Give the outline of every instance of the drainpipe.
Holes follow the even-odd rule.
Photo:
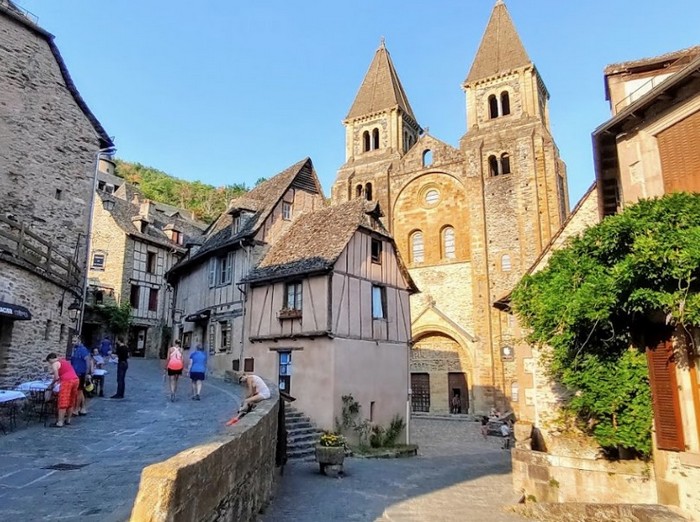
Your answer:
[[[92,188],[89,205],[88,226],[86,237],[86,241],[85,258],[82,297],[80,311],[80,322],[78,326],[77,336],[81,335],[84,322],[84,317],[85,305],[87,294],[90,253],[92,242],[92,234],[95,194],[96,194],[99,166],[99,161],[102,156],[111,157],[117,149],[113,146],[98,150],[95,156],[95,166],[93,174],[93,179]]]
[[[412,345],[412,339],[407,344],[407,391],[406,414],[406,426],[405,430],[406,434],[406,439],[405,443],[410,445],[410,431],[411,409],[411,403],[412,393],[410,377],[410,352]]]

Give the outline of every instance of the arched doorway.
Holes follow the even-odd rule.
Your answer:
[[[470,387],[472,367],[468,354],[458,341],[446,334],[437,332],[432,332],[422,336],[414,342],[411,352],[410,368],[411,374],[412,408],[414,412],[447,413],[466,413],[470,411],[471,400]]]

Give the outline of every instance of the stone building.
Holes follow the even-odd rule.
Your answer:
[[[10,1],[2,0],[0,4],[0,90],[2,97],[0,108],[0,283],[0,387],[10,385],[43,371],[44,356],[51,351],[61,353],[66,350],[75,324],[69,308],[79,309],[84,277],[86,238],[98,154],[114,144],[78,93],[51,35]]]
[[[246,361],[243,350],[245,333],[246,293],[245,287],[239,283],[262,258],[267,251],[301,215],[324,207],[324,200],[321,186],[310,159],[306,158],[257,186],[244,195],[233,200],[229,208],[204,232],[199,245],[193,245],[183,260],[168,272],[167,279],[176,289],[174,314],[176,333],[186,349],[201,344],[206,347],[211,355],[209,364],[213,371],[239,370],[253,371],[254,367],[252,359]]]
[[[170,341],[169,329],[172,325],[173,290],[165,281],[165,273],[185,256],[187,242],[199,240],[206,226],[186,210],[148,200],[135,186],[124,182],[108,171],[111,162],[102,161],[98,178],[98,196],[94,202],[88,283],[88,311],[83,326],[82,337],[87,346],[97,347],[100,338],[105,334],[104,319],[99,312],[103,304],[129,302],[132,308],[132,324],[129,330],[127,344],[134,356],[158,357],[164,351],[164,344]],[[100,191],[99,181],[105,182]]]
[[[548,106],[549,92],[520,40],[504,3],[500,0],[495,5],[473,64],[462,86],[466,94],[467,131],[455,148],[421,129],[383,41],[379,47],[344,122],[346,130],[346,163],[339,169],[332,193],[334,203],[360,198],[379,202],[386,215],[385,221],[416,284],[423,292],[411,298],[412,318],[411,385],[414,411],[448,412],[451,398],[459,394],[463,412],[484,412],[494,405],[507,409],[519,391],[512,347],[517,330],[513,318],[491,307],[493,302],[510,290],[541,253],[569,214],[566,172],[550,130]]]
[[[244,355],[249,369],[279,384],[279,389],[296,396],[295,406],[310,416],[321,429],[335,430],[335,419],[342,418],[342,396],[351,395],[362,407],[362,416],[379,425],[388,426],[394,416],[408,418],[408,347],[411,335],[409,295],[417,290],[397,251],[395,243],[380,221],[379,204],[358,198],[301,215],[291,225],[285,234],[273,244],[257,266],[241,280],[247,287]]]
[[[597,445],[592,442],[587,445],[579,438],[573,444],[561,435],[558,415],[564,394],[547,376],[542,363],[543,351],[518,345],[518,370],[525,393],[520,402],[521,417],[519,442],[513,455],[513,475],[515,488],[546,502],[574,502],[584,498],[591,502],[659,503],[679,507],[696,519],[700,518],[700,496],[696,491],[700,477],[700,391],[698,376],[700,334],[696,331],[669,331],[659,324],[653,340],[644,334],[654,407],[653,460],[651,468],[639,461],[610,462],[599,458]],[[565,241],[642,198],[658,197],[673,191],[700,192],[700,46],[659,56],[612,65],[605,69],[606,97],[610,103],[612,118],[593,132],[594,158],[596,181],[540,258],[531,268],[531,273],[544,268],[552,251],[564,245]],[[534,444],[536,451],[530,446],[529,433],[534,425],[536,429]],[[507,309],[507,297],[496,305]],[[557,488],[551,487],[551,478],[556,478]]]

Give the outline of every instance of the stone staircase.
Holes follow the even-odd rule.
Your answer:
[[[288,460],[314,460],[314,448],[322,433],[303,413],[291,407],[287,407],[285,413],[285,421],[287,432],[287,454]]]

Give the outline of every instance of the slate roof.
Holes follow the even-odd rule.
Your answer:
[[[379,220],[381,213],[378,203],[359,198],[328,207],[300,216],[291,226],[284,236],[273,245],[256,268],[251,271],[242,281],[250,283],[258,283],[308,274],[327,272],[331,269],[357,230],[363,228],[385,237],[393,244],[396,251],[400,269],[412,291],[418,291],[399,256],[398,251],[391,236]]]
[[[346,119],[352,119],[396,107],[400,109],[415,120],[413,112],[387,49],[383,40],[377,50],[348,114]]]
[[[532,63],[521,41],[506,7],[502,0],[498,0],[493,10],[470,71],[464,83],[470,83],[492,77],[528,65]]]
[[[635,60],[611,64],[605,67],[604,72],[605,76],[631,71],[637,69],[644,69],[650,67],[668,65],[683,59],[690,61],[700,56],[700,46],[694,46],[674,51],[657,56],[644,58]]]
[[[40,27],[21,9],[10,0],[7,0],[6,3],[0,2],[0,12],[18,22],[41,37],[45,39],[58,65],[66,87],[73,97],[76,103],[91,124],[95,131],[100,142],[100,147],[104,149],[109,148],[114,146],[112,138],[108,136],[105,130],[95,116],[90,110],[78,91],[72,79],[64,61],[54,41],[55,37],[47,31]]]
[[[162,246],[169,248],[175,248],[184,253],[184,246],[176,244],[168,238],[164,231],[169,228],[174,228],[182,233],[186,243],[191,239],[195,239],[202,235],[206,227],[205,223],[189,218],[189,211],[180,208],[177,216],[158,211],[164,204],[150,201],[151,210],[149,214],[149,224],[144,234],[134,225],[133,220],[135,216],[140,215],[142,205],[134,203],[136,195],[139,202],[148,201],[137,188],[125,182],[112,196],[105,196],[115,202],[111,214],[116,223],[124,232],[133,237]],[[164,206],[168,208],[176,208],[169,205]]]
[[[172,274],[180,271],[187,266],[215,251],[236,244],[242,240],[252,239],[257,233],[267,218],[293,183],[297,177],[304,178],[308,183],[312,183],[318,193],[322,194],[322,190],[312,163],[311,159],[307,157],[257,186],[245,194],[231,201],[229,208],[216,219],[205,232],[202,245],[192,256],[184,260],[170,270]],[[239,233],[233,234],[233,213],[242,212],[242,221]]]

